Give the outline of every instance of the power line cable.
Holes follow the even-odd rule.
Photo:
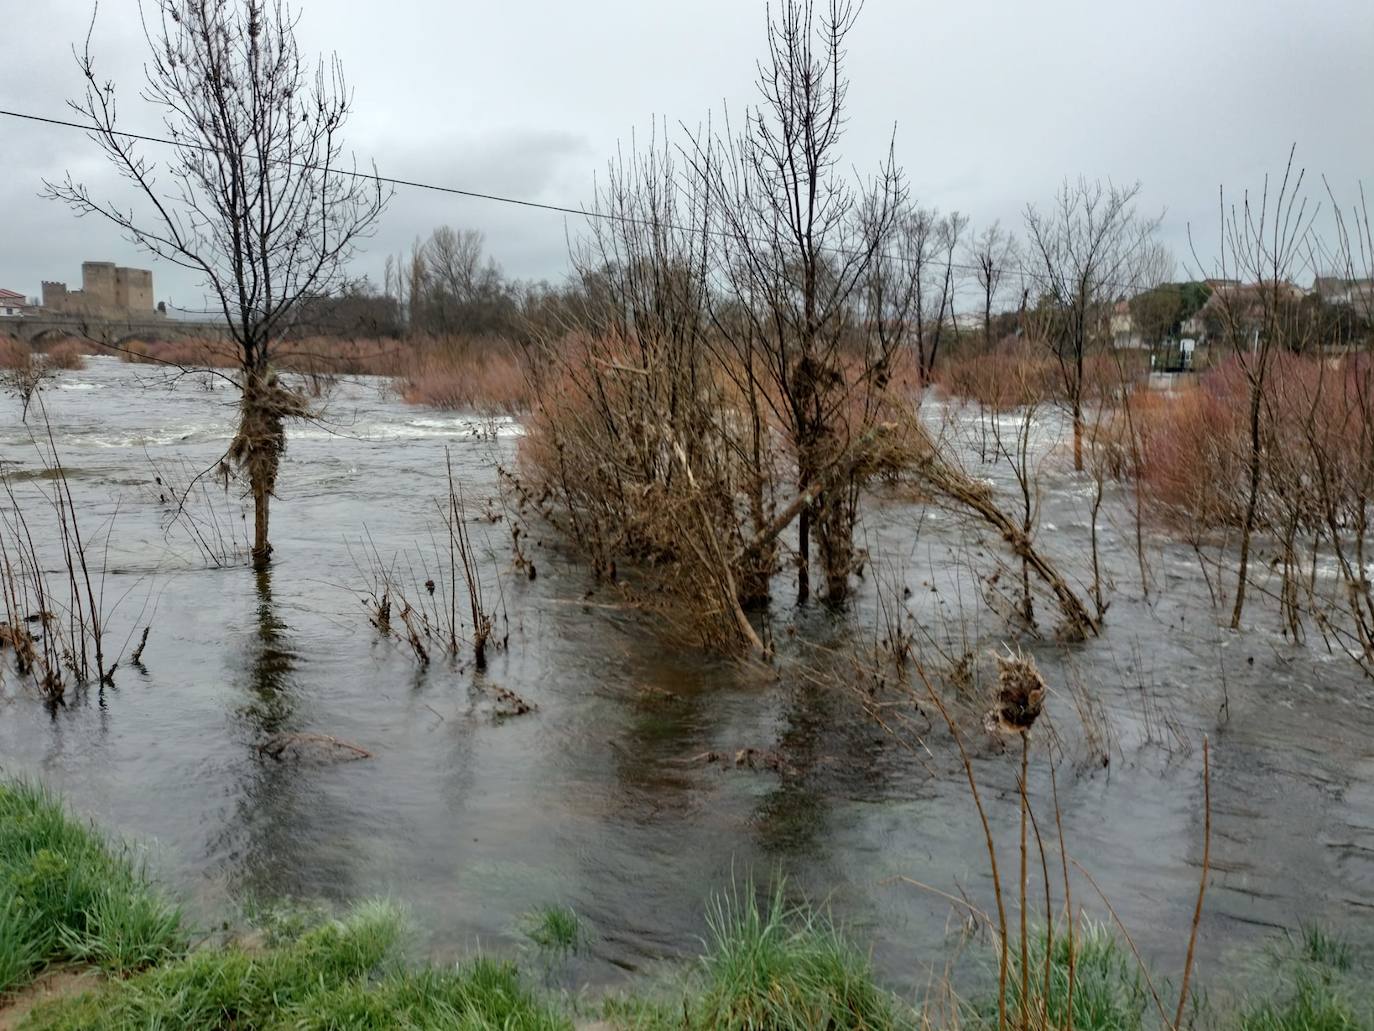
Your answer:
[[[352,168],[336,168],[285,159],[274,159],[278,163],[304,170],[344,176],[396,187],[422,190],[584,218],[701,234],[705,233],[731,239],[736,235],[723,230],[707,230],[694,226],[683,226],[597,210],[539,201],[371,173]],[[69,120],[0,108],[0,116],[56,127],[75,129],[83,132],[116,136],[127,139],[167,146],[187,148],[205,153],[222,154],[212,145],[190,141],[180,141],[151,135],[101,127]],[[1047,274],[1018,265],[996,269],[999,278],[1014,274],[1028,280],[1044,283],[1053,279]],[[982,266],[951,262],[936,265],[974,274],[982,274],[986,271]],[[1101,279],[1100,285],[1120,290],[1134,290],[1139,284]],[[920,259],[910,256],[880,252],[885,259],[909,264]],[[853,257],[853,252],[829,247],[831,253]],[[187,313],[212,314],[188,309],[178,309]]]

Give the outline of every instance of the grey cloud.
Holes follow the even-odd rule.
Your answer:
[[[1142,208],[1167,212],[1162,233],[1180,260],[1188,258],[1188,225],[1204,240],[1213,238],[1217,188],[1256,188],[1297,142],[1299,160],[1348,195],[1374,168],[1374,65],[1366,58],[1374,36],[1374,5],[1365,0],[1329,0],[1303,7],[1247,0],[1158,0],[1135,4],[1058,0],[967,0],[959,4],[870,0],[851,39],[848,159],[859,169],[873,167],[897,125],[897,153],[921,202],[1018,227],[1027,201],[1047,201],[1065,174],[1143,182]],[[512,0],[504,4],[395,0],[365,18],[349,0],[302,0],[301,37],[308,51],[339,52],[357,97],[349,144],[387,174],[577,206],[589,200],[593,177],[618,144],[659,116],[693,125],[727,105],[734,113],[753,98],[753,62],[763,38],[763,0],[701,0],[693,4],[644,3],[640,0]],[[138,254],[107,228],[36,198],[40,177],[72,168],[102,191],[118,186],[80,133],[0,121],[0,285],[33,293],[41,278],[75,278],[83,257],[138,262]],[[484,230],[491,254],[513,275],[556,278],[565,267],[567,219],[484,202],[401,190],[356,269],[377,277],[385,256],[442,223]],[[56,114],[78,85],[69,49],[89,21],[89,0],[49,0],[7,12],[7,53],[0,65],[0,106]],[[156,118],[133,98],[145,49],[134,0],[104,0],[93,41],[103,69],[124,86],[127,124],[157,130]],[[189,297],[193,284],[177,270],[157,269],[158,296]]]

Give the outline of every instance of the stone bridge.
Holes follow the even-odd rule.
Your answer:
[[[105,317],[45,313],[0,319],[0,333],[28,342],[37,350],[66,338],[72,337],[118,346],[138,340],[169,340],[199,338],[223,338],[227,330],[222,322],[192,321],[156,316]]]

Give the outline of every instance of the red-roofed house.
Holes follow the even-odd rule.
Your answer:
[[[26,314],[31,306],[24,295],[0,287],[0,318],[11,317],[20,317]]]

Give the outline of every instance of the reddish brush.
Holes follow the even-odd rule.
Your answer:
[[[1067,399],[1070,374],[1046,345],[1013,340],[990,351],[961,354],[944,363],[937,371],[937,383],[948,396],[975,402],[992,411],[1007,411],[1038,402]],[[1085,355],[1083,371],[1083,401],[1108,401],[1139,381],[1145,370],[1144,354],[1135,350]]]
[[[529,410],[532,400],[530,386],[524,362],[515,347],[506,341],[483,338],[451,338],[422,342],[413,350],[401,378],[403,397],[408,403],[491,412],[509,412]]]
[[[51,368],[67,370],[82,369],[85,365],[85,356],[96,351],[93,346],[75,338],[71,338],[60,341],[44,350],[44,361]]]
[[[947,362],[938,370],[938,384],[947,395],[963,400],[973,401],[992,411],[1007,411],[1054,396],[1058,383],[1059,371],[1052,357],[1042,349],[1017,345],[980,354],[964,355]]]
[[[28,367],[32,360],[32,351],[29,345],[8,336],[0,336],[0,369],[16,369]]]
[[[1325,496],[1320,506],[1300,516],[1301,520],[1322,521],[1328,501],[1340,508],[1355,499],[1342,497],[1346,491],[1358,491],[1368,459],[1361,451],[1374,437],[1374,416],[1369,399],[1374,370],[1368,355],[1333,359],[1282,354],[1273,356],[1261,409],[1261,430],[1264,446],[1264,483],[1260,522],[1271,526],[1293,516],[1293,506],[1310,497],[1315,505],[1317,486]],[[1136,394],[1134,415],[1141,446],[1141,482],[1152,498],[1178,517],[1200,528],[1238,525],[1244,510],[1247,478],[1249,381],[1239,360],[1231,359],[1206,372],[1196,386],[1168,394]]]
[[[237,352],[233,345],[224,341],[201,339],[182,339],[155,341],[130,341],[113,348],[122,360],[142,364],[167,364],[190,368],[228,368],[237,364]]]
[[[341,339],[313,337],[283,341],[275,345],[273,363],[282,370],[309,376],[371,375],[395,378],[401,395],[408,403],[502,413],[526,410],[531,406],[531,395],[522,354],[513,343],[499,338]],[[125,361],[176,365],[191,368],[233,368],[239,363],[235,346],[227,341],[193,340],[134,342],[121,345],[118,352]]]

